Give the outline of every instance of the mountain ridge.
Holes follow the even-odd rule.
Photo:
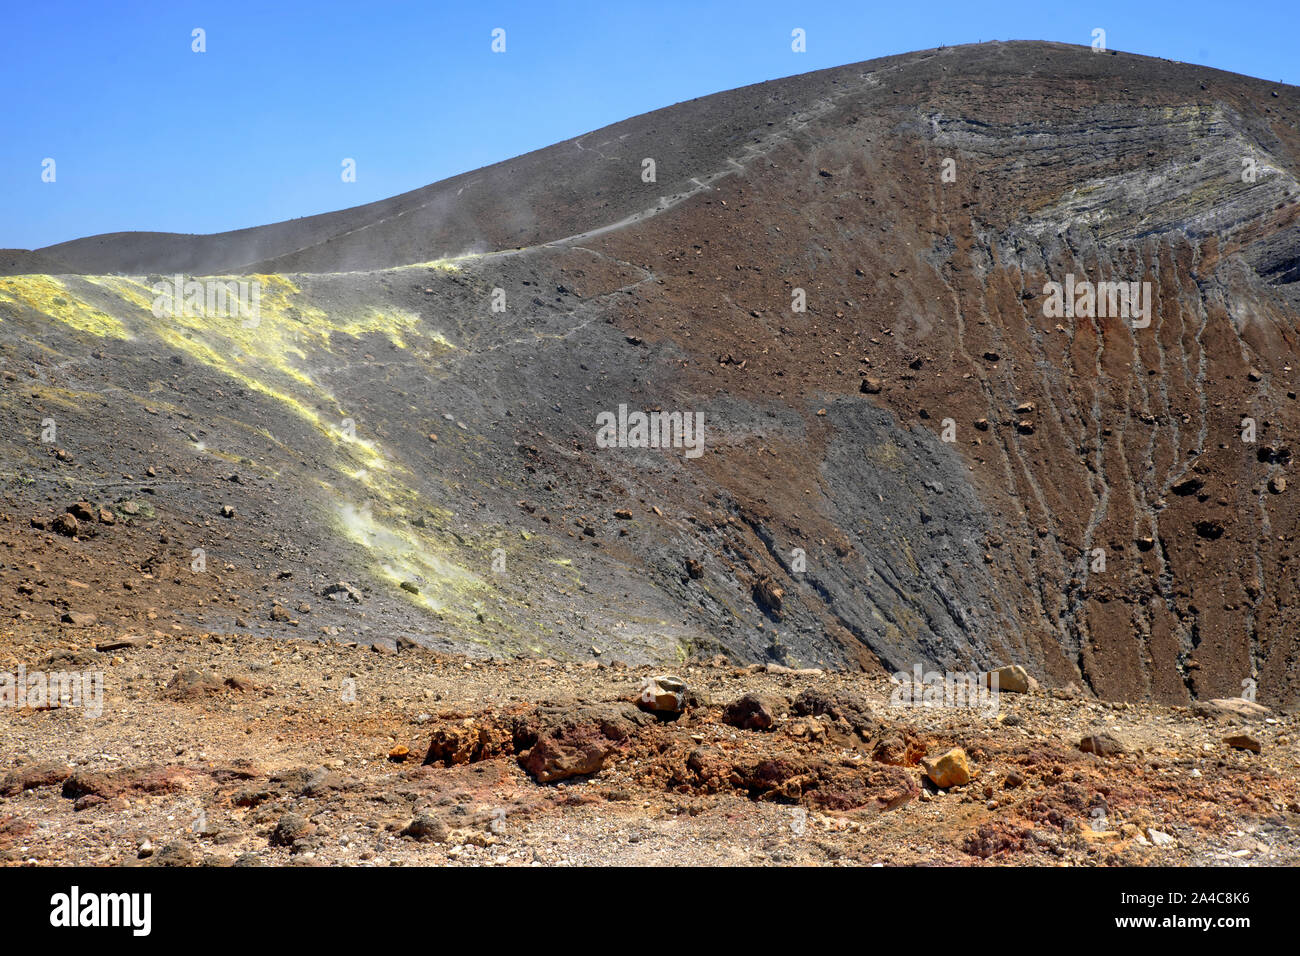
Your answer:
[[[1129,68],[1168,61],[1115,51],[1098,54],[1085,47],[1030,41],[933,48],[758,83],[677,103],[505,160],[381,200],[316,215],[204,235],[149,232],[121,232],[82,237],[30,251],[63,264],[70,272],[135,274],[178,271],[190,274],[290,271],[354,271],[334,268],[347,261],[338,254],[323,255],[321,263],[300,254],[388,222],[394,217],[428,212],[428,206],[453,206],[458,193],[485,178],[517,178],[567,151],[581,151],[583,141],[598,136],[619,136],[641,124],[683,115],[687,106],[722,113],[740,99],[760,113],[759,123],[783,114],[785,102],[750,103],[761,93],[783,94],[828,80],[837,85],[856,74],[914,68],[929,60],[964,53],[977,62],[959,64],[971,74],[1001,52],[1050,60],[1052,54],[1068,56],[1075,71],[1080,57],[1092,68],[1114,62]],[[358,265],[370,269],[448,258],[486,243],[485,252],[558,240],[564,235],[542,235],[521,224],[506,224],[503,230],[487,228],[475,221],[461,223],[431,246],[384,261],[371,259]],[[1293,92],[1294,88],[1204,67],[1176,63],[1182,88],[1207,79],[1221,78],[1233,84]],[[586,209],[566,235],[576,235],[607,224]],[[699,173],[691,168],[676,173],[667,183],[669,195],[683,190]],[[620,220],[638,211],[635,199],[624,195],[612,214]],[[570,193],[602,192],[585,186]],[[494,209],[488,218],[501,218],[503,212]]]

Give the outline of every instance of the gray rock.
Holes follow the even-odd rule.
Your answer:
[[[305,818],[298,814],[292,813],[286,813],[278,821],[270,837],[270,843],[274,845],[290,847],[314,831],[314,826]]]

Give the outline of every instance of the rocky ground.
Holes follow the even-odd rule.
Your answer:
[[[406,646],[398,651],[309,640],[195,633],[177,627],[124,642],[88,629],[54,646],[37,632],[15,634],[0,654],[0,668],[103,672],[103,713],[97,719],[79,707],[10,709],[4,716],[6,758],[0,785],[0,859],[10,865],[505,865],[706,864],[797,865],[1294,865],[1300,862],[1297,720],[1241,701],[1190,708],[1100,702],[1062,690],[998,694],[995,710],[897,707],[889,679],[713,661],[684,665],[640,704],[648,670],[614,662],[482,661]]]

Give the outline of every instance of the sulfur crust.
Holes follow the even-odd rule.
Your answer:
[[[332,522],[340,536],[366,548],[374,575],[394,584],[394,592],[430,610],[475,618],[474,608],[466,593],[485,587],[481,578],[456,564],[398,516],[414,510],[448,522],[452,515],[429,508],[404,478],[408,471],[392,459],[379,442],[342,425],[348,416],[341,402],[310,372],[310,357],[331,353],[334,335],[358,338],[380,335],[404,351],[416,340],[439,351],[454,348],[441,333],[421,327],[421,317],[407,310],[367,308],[347,315],[317,307],[294,280],[280,274],[210,277],[218,281],[253,281],[261,284],[257,321],[172,311],[156,316],[154,283],[140,276],[61,277],[30,275],[0,278],[0,303],[29,308],[77,332],[101,338],[127,340],[149,335],[173,350],[282,405],[328,440],[336,453],[330,464],[340,483],[320,482],[333,499],[346,499],[339,486],[355,485],[394,518],[378,517],[369,504],[358,507],[345,500],[333,504]],[[200,442],[195,450],[229,460],[234,457]],[[458,271],[448,260],[419,265],[448,272]],[[408,581],[417,583],[418,593],[411,593],[396,586]],[[327,419],[319,409],[331,409],[335,414]]]

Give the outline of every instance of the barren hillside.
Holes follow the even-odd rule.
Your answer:
[[[1261,702],[1291,708],[1298,695],[1295,492],[1287,483],[1299,413],[1293,376],[1300,291],[1300,91],[1185,64],[1053,44],[1011,43],[924,51],[781,80],[683,103],[377,204],[213,237],[118,233],[6,256],[0,295],[4,475],[0,607],[18,633],[73,637],[162,627],[424,645],[450,652],[642,663],[711,659],[870,670],[975,669],[1015,661],[1044,683],[1106,698],[1176,702],[1239,695],[1254,680]],[[207,315],[155,316],[155,284],[178,272],[259,282],[258,324]],[[703,415],[705,451],[599,447],[596,421],[620,408]],[[1046,285],[1081,281],[1150,283],[1150,321],[1051,312]]]

